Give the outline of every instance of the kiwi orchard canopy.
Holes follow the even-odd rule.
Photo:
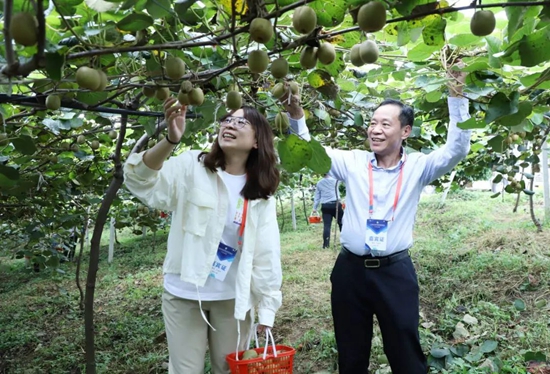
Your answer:
[[[456,168],[455,183],[490,177],[513,179],[504,192],[532,194],[530,174],[540,169],[540,152],[550,130],[545,116],[550,102],[550,1],[493,2],[440,2],[385,0],[305,1],[279,0],[276,4],[257,1],[210,1],[162,2],[57,0],[53,3],[5,0],[0,48],[2,56],[0,106],[0,216],[41,234],[48,220],[58,226],[76,224],[89,210],[99,231],[110,213],[116,220],[117,228],[158,227],[158,212],[137,210],[140,204],[120,189],[122,160],[131,152],[151,147],[162,135],[163,100],[172,95],[189,107],[186,132],[179,149],[212,143],[217,119],[241,105],[258,106],[272,124],[281,161],[282,183],[291,186],[298,182],[292,172],[324,174],[331,166],[323,147],[358,148],[365,142],[365,121],[382,98],[398,98],[414,107],[417,120],[406,147],[426,152],[443,143],[446,136],[446,80],[441,71],[462,59],[469,73],[464,92],[470,98],[472,118],[459,126],[474,129],[471,155]],[[278,98],[289,91],[299,92],[313,139],[309,142],[287,133],[287,124]],[[93,325],[86,326],[89,371],[94,371]],[[89,276],[95,276],[99,250],[99,237],[93,237]],[[93,306],[94,277],[87,280],[87,305]],[[87,324],[94,315],[88,311]]]

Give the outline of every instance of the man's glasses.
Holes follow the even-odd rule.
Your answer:
[[[226,127],[232,124],[233,126],[234,127],[239,129],[244,127],[244,126],[248,124],[251,125],[251,123],[246,119],[242,117],[239,117],[229,116],[219,122],[222,127]]]

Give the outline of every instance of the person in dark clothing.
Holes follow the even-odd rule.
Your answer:
[[[321,205],[322,218],[324,226],[323,233],[323,248],[328,248],[330,245],[330,231],[333,219],[336,217],[340,232],[342,229],[342,218],[344,213],[342,205],[339,201],[338,185],[338,181],[327,174],[317,183],[314,198],[313,214],[317,213],[318,206]]]

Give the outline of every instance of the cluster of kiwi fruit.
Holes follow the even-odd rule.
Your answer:
[[[93,91],[102,91],[108,86],[109,82],[107,75],[101,70],[92,68],[86,66],[82,66],[77,69],[75,76],[76,81],[79,87]]]
[[[321,44],[319,48],[310,46],[306,46],[302,51],[300,57],[300,65],[305,69],[310,69],[315,67],[318,60],[321,64],[328,65],[335,61],[336,56],[336,52],[334,47],[331,43],[325,42]]]
[[[25,46],[32,46],[36,44],[38,40],[38,23],[36,17],[30,13],[26,12],[20,12],[13,15],[10,21],[10,25],[9,30],[11,36],[16,43]]]
[[[387,17],[385,6],[382,1],[374,0],[361,6],[357,13],[357,23],[360,29],[366,33],[375,32],[383,29],[386,24]],[[379,56],[379,52],[377,44],[371,40],[367,40],[363,42],[355,45],[351,49],[349,58],[351,63],[356,66],[361,66],[367,63],[373,63],[377,61]]]
[[[180,104],[185,106],[189,105],[198,106],[202,105],[204,101],[204,94],[201,88],[193,86],[192,82],[186,80],[182,82],[178,95],[178,100]]]

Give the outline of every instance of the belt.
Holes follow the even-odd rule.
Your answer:
[[[353,253],[349,251],[349,250],[342,246],[341,253],[347,258],[351,260],[363,263],[365,268],[378,268],[392,264],[397,262],[410,256],[408,249],[392,254],[388,256],[380,257],[375,257],[369,254],[369,255],[360,256]]]

